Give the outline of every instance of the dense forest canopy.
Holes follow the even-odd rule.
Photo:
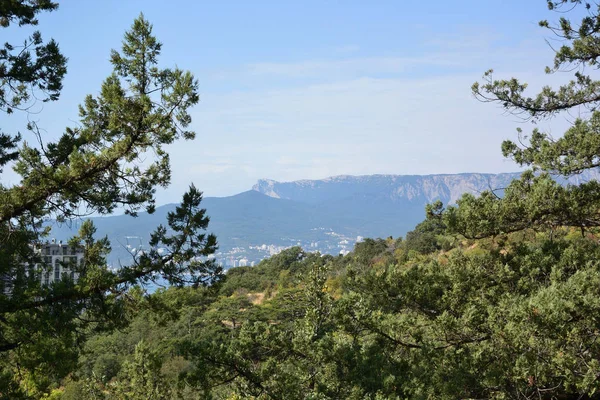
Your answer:
[[[73,240],[86,248],[86,263],[80,282],[64,280],[47,287],[23,273],[23,261],[34,259],[29,243],[41,237],[40,223],[46,216],[73,217],[84,207],[102,214],[124,206],[133,214],[143,207],[152,209],[155,188],[169,182],[168,155],[162,146],[179,138],[192,138],[188,109],[198,101],[194,77],[184,71],[157,68],[161,45],[151,34],[151,25],[141,16],[126,34],[122,51],[110,55],[116,72],[104,82],[99,97],[88,97],[81,108],[81,127],[68,129],[59,142],[31,148],[15,135],[5,137],[4,152],[24,179],[15,187],[0,187],[1,274],[11,278],[10,293],[0,296],[0,396],[16,398],[93,399],[175,399],[600,399],[600,230],[600,187],[597,181],[561,187],[552,177],[557,174],[566,176],[597,167],[600,155],[597,60],[600,55],[600,6],[580,0],[548,1],[549,9],[559,12],[557,22],[543,21],[539,24],[563,40],[547,73],[573,73],[573,80],[557,88],[547,87],[532,95],[519,79],[496,80],[490,70],[471,88],[478,99],[499,104],[507,111],[535,121],[573,108],[583,112],[558,140],[538,129],[502,145],[504,155],[531,169],[504,189],[503,197],[492,191],[462,197],[455,205],[429,204],[426,219],[404,238],[365,239],[347,256],[323,256],[293,247],[255,266],[235,268],[222,277],[218,268],[203,259],[215,249],[216,238],[202,233],[209,220],[200,206],[201,194],[192,186],[181,205],[153,235],[152,245],[170,249],[166,254],[150,251],[116,273],[105,269],[103,259],[109,245],[106,239],[95,240],[93,226],[87,223]],[[51,2],[15,1],[0,9],[1,21],[34,23],[36,12],[55,9]],[[148,296],[139,285],[157,274],[173,285]],[[131,165],[139,154],[152,150],[157,158],[150,167]],[[52,86],[36,87],[53,95],[60,87],[61,74],[55,74]],[[582,20],[569,20],[569,11],[585,10]],[[51,65],[64,64],[57,49]]]

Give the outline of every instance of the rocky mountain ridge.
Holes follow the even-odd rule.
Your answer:
[[[364,175],[360,176],[344,175],[335,176],[317,180],[302,180],[287,182],[280,182],[269,179],[261,179],[251,188],[270,197],[297,201],[312,204],[316,204],[358,196],[374,196],[380,198],[386,198],[395,202],[423,202],[430,203],[439,199],[445,204],[452,204],[465,193],[478,194],[485,190],[493,190],[501,192],[513,179],[519,178],[520,172],[511,173],[471,173],[416,175]],[[600,179],[599,171],[589,171],[584,174],[573,176],[567,179],[560,177],[555,177],[559,182],[576,184],[593,179]]]
[[[511,180],[519,177],[520,173],[487,174],[483,173],[464,173],[460,174],[412,175],[376,175],[354,176],[346,175],[336,176],[319,180],[304,180],[289,182],[282,182],[266,179],[259,180],[252,189],[271,197],[291,200],[314,204],[342,199],[359,195],[374,196],[400,202],[408,201],[431,202],[439,199],[446,204],[453,203],[464,193],[471,193],[476,194],[487,189],[500,189],[506,186]]]

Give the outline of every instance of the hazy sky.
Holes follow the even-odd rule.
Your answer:
[[[314,179],[343,174],[413,174],[516,171],[518,167],[501,157],[500,144],[504,138],[516,138],[515,127],[531,128],[513,117],[505,115],[498,106],[480,103],[471,96],[470,87],[488,68],[494,68],[497,77],[522,77],[535,88],[548,81],[542,67],[551,63],[552,53],[543,40],[550,35],[536,25],[540,19],[557,16],[546,11],[545,0],[377,1],[165,1],[135,0],[93,1],[63,0],[58,11],[40,16],[39,28],[45,38],[55,37],[70,63],[60,102],[45,105],[32,117],[53,138],[77,121],[77,106],[87,93],[97,94],[103,79],[110,73],[109,49],[119,47],[123,33],[141,11],[154,25],[154,32],[164,46],[160,65],[190,69],[200,82],[201,102],[192,111],[194,129],[198,132],[196,141],[172,145],[173,186],[159,194],[159,203],[176,201],[191,181],[209,196],[224,196],[250,189],[258,178],[282,180]],[[25,115],[3,116],[3,128],[23,131]],[[9,29],[2,41],[23,38],[28,29]],[[540,124],[558,135],[564,121]]]

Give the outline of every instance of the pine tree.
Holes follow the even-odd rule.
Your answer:
[[[62,81],[66,71],[66,65],[67,59],[62,55],[56,42],[52,40],[45,44],[39,31],[35,31],[30,37],[24,39],[23,43],[13,44],[6,42],[0,49],[0,112],[11,113],[15,110],[27,110],[35,104],[35,98],[44,101],[53,101],[58,99],[62,86]],[[0,5],[0,28],[8,28],[11,24],[24,25],[38,25],[37,14],[44,11],[52,11],[58,9],[58,4],[47,0],[5,0]],[[19,134],[4,133],[0,130],[0,172],[7,163],[16,159],[18,155],[16,148],[21,138]]]
[[[546,20],[540,22],[540,26],[549,30],[563,42],[555,52],[553,64],[547,67],[545,73],[552,74],[563,72],[572,73],[573,77],[569,82],[556,88],[545,86],[539,93],[532,95],[527,94],[527,84],[515,78],[504,80],[495,80],[492,69],[486,72],[482,83],[477,82],[472,87],[473,94],[481,101],[500,104],[507,112],[532,122],[559,116],[567,112],[569,116],[579,115],[562,137],[554,138],[537,127],[529,135],[525,135],[522,128],[518,128],[519,141],[506,140],[502,145],[502,153],[522,166],[526,166],[531,169],[507,188],[501,197],[490,191],[477,198],[466,196],[457,202],[459,207],[450,207],[446,215],[449,228],[469,238],[479,238],[531,228],[552,230],[560,226],[577,227],[583,234],[588,228],[600,226],[600,183],[594,180],[577,185],[560,186],[556,180],[557,176],[568,177],[600,168],[600,80],[595,79],[595,74],[599,67],[600,55],[600,5],[582,0],[547,1],[548,9],[560,12],[561,17],[555,25]],[[568,18],[569,12],[576,12],[581,8],[585,9],[579,22]]]
[[[205,258],[216,250],[216,237],[205,233],[209,220],[200,206],[203,194],[192,185],[175,211],[168,214],[166,226],[159,226],[151,236],[150,249],[132,259],[132,264],[114,271],[107,268],[105,257],[110,250],[109,240],[94,238],[95,228],[87,221],[68,245],[85,249],[84,264],[68,266],[80,275],[77,283],[67,277],[50,285],[41,285],[39,268],[29,268],[43,261],[32,245],[44,239],[43,222],[50,220],[64,221],[93,213],[103,215],[120,209],[133,216],[141,210],[154,212],[156,188],[168,186],[171,176],[169,156],[164,146],[178,140],[192,140],[196,134],[190,130],[191,117],[188,110],[198,102],[198,83],[190,72],[158,67],[162,44],[152,35],[152,25],[141,15],[125,35],[121,51],[112,51],[110,58],[115,71],[103,82],[99,96],[88,95],[79,110],[80,120],[76,128],[67,128],[58,141],[46,143],[35,125],[29,127],[40,140],[40,145],[33,146],[11,137],[0,142],[4,162],[15,159],[14,169],[22,178],[15,186],[0,185],[0,271],[5,289],[0,298],[0,394],[15,393],[14,381],[30,381],[42,386],[68,372],[74,361],[78,345],[85,339],[84,328],[109,329],[125,322],[124,304],[131,286],[161,278],[174,285],[207,285],[219,278],[221,269]],[[39,1],[10,1],[0,7],[0,22],[34,23],[35,12],[56,8],[54,3]],[[50,101],[58,98],[61,74],[55,74],[52,86],[36,83],[37,87],[48,92]],[[8,101],[6,92],[1,92],[0,103],[10,112],[18,102],[18,92]]]

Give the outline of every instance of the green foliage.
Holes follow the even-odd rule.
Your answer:
[[[36,31],[19,45],[5,43],[0,50],[0,110],[11,114],[15,109],[20,110],[31,108],[32,104],[27,103],[33,98],[48,101],[57,100],[62,88],[62,80],[66,72],[66,65],[67,59],[61,54],[57,43],[53,40],[44,45],[40,31]],[[58,4],[47,0],[6,0],[0,6],[0,27],[6,28],[15,23],[19,26],[38,25],[37,14],[44,11],[52,11],[58,9]],[[5,140],[11,136],[3,134],[1,138]],[[0,163],[0,167],[6,164]],[[1,156],[0,161],[4,161]]]
[[[62,398],[387,399],[592,399],[600,397],[600,328],[600,248],[598,244],[599,184],[594,181],[575,186],[561,186],[550,177],[554,171],[564,175],[595,167],[598,155],[595,134],[598,116],[593,110],[587,120],[581,119],[558,141],[535,130],[527,147],[504,143],[504,153],[533,168],[504,189],[502,196],[490,190],[477,197],[466,195],[445,210],[439,201],[427,207],[427,218],[403,239],[367,239],[346,256],[334,257],[307,253],[295,246],[255,266],[230,269],[222,284],[213,265],[196,261],[215,250],[215,238],[197,232],[206,229],[207,218],[199,207],[201,195],[193,186],[180,207],[167,216],[169,228],[159,227],[152,237],[153,247],[167,248],[166,257],[153,249],[116,274],[103,268],[108,242],[94,239],[94,226],[85,223],[75,241],[86,248],[86,272],[78,285],[65,282],[43,291],[36,285],[15,285],[13,297],[3,297],[2,337],[7,349],[19,339],[14,351],[0,352],[2,393],[39,397],[45,392]],[[160,146],[188,133],[174,130],[168,117],[147,98],[147,85],[173,85],[162,100],[168,105],[174,92],[193,103],[194,86],[185,74],[143,67],[160,53],[160,44],[149,36],[150,26],[140,18],[127,38],[122,54],[112,53],[116,73],[107,80],[100,100],[88,99],[82,115],[106,126],[105,139],[135,143],[135,120],[152,130],[138,132],[143,143],[133,148],[143,152],[157,145],[158,162],[148,170],[130,171],[140,184],[129,198],[118,187],[104,197],[86,199],[95,211],[108,212],[120,202],[131,206],[131,214],[143,205],[152,207],[153,182],[167,183],[166,155]],[[555,90],[545,87],[537,97],[525,97],[526,85],[516,80],[489,81],[472,89],[481,99],[500,102],[507,110],[538,119],[578,105],[595,107],[597,82],[577,71],[577,81]],[[576,29],[564,16],[554,28],[544,20],[541,25],[561,33],[567,42],[556,54],[553,71],[570,64],[597,67],[598,14],[588,5],[590,15]],[[5,220],[4,232],[19,227],[0,251],[1,262],[9,266],[18,257],[32,257],[28,242],[36,237],[32,225],[17,213]],[[69,153],[82,134],[95,135],[85,127],[51,149],[65,172],[74,162],[103,161],[103,155]],[[55,203],[35,203],[25,214],[37,218],[76,204],[70,187],[51,197]],[[133,283],[146,282],[155,271],[167,278],[174,286],[146,297]],[[43,182],[36,169],[21,165],[24,182]],[[97,182],[109,188],[120,175],[109,167]],[[548,1],[550,9],[587,3],[578,0]],[[184,109],[173,113],[181,125],[189,122]],[[35,163],[35,149],[25,149],[23,154]],[[119,111],[106,122],[102,116],[114,109]],[[77,345],[86,335],[88,339],[79,355]],[[124,96],[125,90],[139,94],[131,98]],[[0,212],[14,213],[15,208],[0,208]],[[134,128],[124,137],[118,132]],[[15,275],[15,283],[28,280]]]
[[[160,370],[161,362],[156,353],[144,341],[140,341],[135,347],[133,358],[131,361],[126,361],[121,372],[125,379],[119,381],[115,388],[111,389],[116,392],[116,397],[126,398],[133,400],[168,399],[168,387],[165,383]]]
[[[0,275],[4,284],[0,296],[0,392],[14,397],[38,395],[54,385],[75,368],[80,347],[90,334],[125,326],[132,315],[130,310],[143,299],[130,288],[160,279],[177,286],[191,285],[198,287],[217,283],[221,275],[221,269],[206,258],[217,249],[216,237],[205,233],[209,220],[201,206],[202,194],[192,185],[177,208],[168,214],[165,226],[159,226],[151,236],[151,249],[132,258],[132,263],[114,271],[107,267],[106,258],[111,246],[106,238],[94,238],[95,229],[90,222],[84,222],[78,234],[69,241],[70,247],[84,249],[84,263],[68,266],[80,276],[77,283],[66,277],[49,285],[41,285],[42,260],[32,245],[44,239],[42,222],[50,218],[65,221],[89,213],[108,214],[120,208],[134,216],[140,208],[153,212],[156,188],[168,186],[170,179],[169,155],[163,147],[181,139],[193,139],[196,134],[188,129],[191,122],[189,109],[198,102],[197,82],[190,72],[157,66],[162,44],[152,35],[152,25],[140,15],[126,34],[121,51],[112,50],[111,62],[115,71],[104,81],[98,96],[88,95],[79,110],[80,120],[77,128],[68,128],[57,142],[45,142],[36,125],[28,126],[40,139],[40,146],[32,147],[15,137],[0,136],[0,166],[16,158],[14,169],[21,177],[21,182],[12,186],[0,185]],[[32,87],[48,94],[48,100],[57,100],[66,60],[53,42],[43,46],[39,33],[35,33],[30,44],[13,56],[9,43],[0,52],[0,109],[10,113],[26,102]],[[4,27],[12,23],[37,25],[36,13],[56,9],[56,4],[46,1],[10,1],[0,4],[0,21]],[[101,377],[111,376],[121,370],[121,359],[107,355],[89,367]]]
[[[570,11],[584,5],[587,12],[578,23],[570,20],[563,14],[555,26],[545,20],[539,24],[555,34],[564,41],[554,56],[554,66],[547,68],[547,73],[569,71],[574,73],[574,79],[556,89],[546,86],[535,96],[526,96],[527,85],[514,78],[509,80],[493,80],[491,70],[484,75],[484,84],[473,84],[473,94],[483,101],[499,103],[507,111],[534,121],[574,109],[578,111],[579,116],[561,138],[556,139],[536,128],[529,137],[523,137],[522,128],[518,129],[520,144],[506,140],[501,147],[504,155],[541,173],[535,176],[531,171],[524,173],[521,179],[511,183],[501,199],[489,190],[477,198],[465,196],[458,203],[458,207],[449,208],[446,220],[451,230],[471,238],[486,237],[530,228],[552,230],[560,226],[578,227],[583,234],[587,228],[598,226],[599,185],[595,180],[578,185],[560,186],[551,179],[551,174],[570,176],[599,166],[600,146],[598,105],[600,81],[595,80],[591,71],[598,69],[599,45],[598,16],[600,12],[600,6],[583,0],[548,1],[548,9],[560,11],[564,8]]]
[[[377,256],[379,256],[388,249],[388,245],[385,240],[381,239],[375,239],[366,238],[365,240],[356,244],[353,254],[354,255],[353,259],[358,263],[364,265],[368,265],[374,263]]]
[[[270,287],[276,286],[278,282],[283,284],[283,286],[288,286],[298,282],[298,277],[305,273],[307,267],[311,261],[317,259],[318,255],[304,252],[301,248],[296,246],[285,250],[278,254],[268,259],[264,260],[255,267],[242,267],[232,268],[227,271],[227,278],[222,287],[221,292],[226,295],[230,295],[240,289],[248,291],[261,292],[266,290]]]
[[[252,273],[239,276],[237,295],[214,292],[202,302],[194,289],[162,291],[151,297],[156,304],[186,304],[180,313],[172,314],[155,307],[135,319],[129,332],[111,342],[128,345],[112,350],[113,345],[97,342],[95,355],[86,362],[102,362],[105,353],[121,356],[121,368],[133,359],[135,343],[144,337],[151,348],[162,349],[162,365],[180,365],[163,386],[203,398],[365,398],[420,398],[424,399],[557,397],[596,393],[600,384],[596,381],[597,325],[595,316],[600,312],[599,249],[594,239],[559,231],[551,238],[543,233],[534,238],[519,234],[505,235],[501,241],[479,240],[476,248],[457,247],[411,260],[393,256],[404,243],[381,240],[366,241],[342,259],[318,257],[305,266],[294,287],[276,290],[271,297],[252,304],[250,293],[241,291],[247,276],[253,282]],[[327,282],[338,277],[341,269],[345,270],[340,296],[333,296]],[[176,320],[147,330],[149,320],[160,320],[168,314]],[[291,258],[292,251],[272,264]],[[88,367],[81,377],[94,376]],[[159,343],[172,343],[163,348]]]
[[[32,106],[31,99],[39,99],[43,101],[52,101],[58,99],[62,85],[62,80],[66,72],[66,65],[67,59],[61,54],[57,44],[53,39],[45,45],[39,31],[35,31],[32,35],[24,40],[20,46],[6,42],[0,49],[0,110],[11,114],[15,109],[26,110]],[[6,28],[15,22],[18,26],[38,24],[37,14],[44,11],[53,11],[58,7],[57,3],[46,0],[33,1],[29,0],[7,0],[0,3],[0,28]],[[18,159],[18,147],[21,137],[18,133],[5,133],[0,130],[0,172],[7,163]]]
[[[440,236],[444,234],[446,229],[446,225],[442,219],[442,214],[444,210],[442,203],[438,200],[436,203],[430,204],[426,207],[426,220],[418,224],[413,231],[409,231],[403,244],[403,248],[406,253],[413,251],[422,254],[428,254],[433,252],[442,248],[441,240]]]
[[[554,140],[536,130],[526,148],[504,143],[504,153],[533,168],[504,189],[502,195],[489,190],[478,197],[467,195],[445,210],[439,201],[427,207],[427,218],[403,240],[366,240],[345,257],[311,257],[294,248],[253,268],[232,269],[217,299],[198,313],[188,333],[178,343],[179,354],[192,363],[180,379],[207,398],[372,399],[394,398],[427,399],[569,399],[598,398],[600,391],[599,330],[596,316],[600,313],[600,252],[595,228],[598,224],[598,183],[594,181],[575,186],[561,186],[551,178],[551,173],[569,174],[596,166],[597,148],[594,136],[598,118],[594,110],[587,120],[578,120],[562,139]],[[526,85],[515,80],[495,81],[486,73],[487,84],[473,86],[475,94],[486,100],[500,102],[509,112],[522,112],[534,119],[550,116],[580,103],[595,107],[596,82],[578,72],[577,81],[554,91],[548,87],[532,99],[523,95]],[[567,41],[555,58],[555,70],[567,62],[596,67],[597,15],[585,17],[577,30],[563,17],[558,24]],[[548,2],[552,10],[571,2],[575,7],[584,1]],[[254,301],[258,291],[265,295],[260,302]]]

